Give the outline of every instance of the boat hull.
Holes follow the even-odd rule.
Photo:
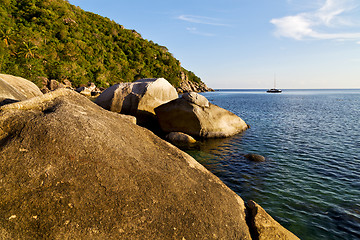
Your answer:
[[[266,93],[280,93],[283,91],[279,89],[270,89],[266,91],[268,92]]]

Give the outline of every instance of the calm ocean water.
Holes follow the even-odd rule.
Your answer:
[[[215,92],[202,94],[211,102],[236,114],[252,126],[246,132],[230,138],[204,141],[192,149],[185,150],[189,153],[207,168],[220,178],[246,201],[252,199],[258,203],[281,224],[302,239],[360,239],[360,90],[284,90],[282,94],[269,94],[262,90],[223,90]],[[266,157],[268,161],[261,163],[250,162],[242,156],[247,153],[257,153]]]

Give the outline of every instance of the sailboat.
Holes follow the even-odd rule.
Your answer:
[[[283,91],[280,89],[276,89],[276,76],[274,73],[274,88],[270,89],[267,90],[267,93],[280,93]]]

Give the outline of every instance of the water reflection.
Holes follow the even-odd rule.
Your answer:
[[[247,132],[244,132],[231,137],[218,139],[209,139],[200,141],[195,145],[191,147],[181,148],[191,155],[210,171],[216,175],[228,186],[242,197],[245,201],[251,199],[256,201],[261,199],[261,198],[267,190],[266,183],[271,173],[272,165],[276,167],[276,165],[271,158],[267,159],[267,162],[253,162],[245,158],[244,156],[250,150],[244,151],[242,142]]]

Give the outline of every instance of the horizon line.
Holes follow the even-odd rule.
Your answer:
[[[360,86],[359,88],[281,88],[281,90],[360,90]],[[268,88],[212,88],[215,90],[268,90]]]

